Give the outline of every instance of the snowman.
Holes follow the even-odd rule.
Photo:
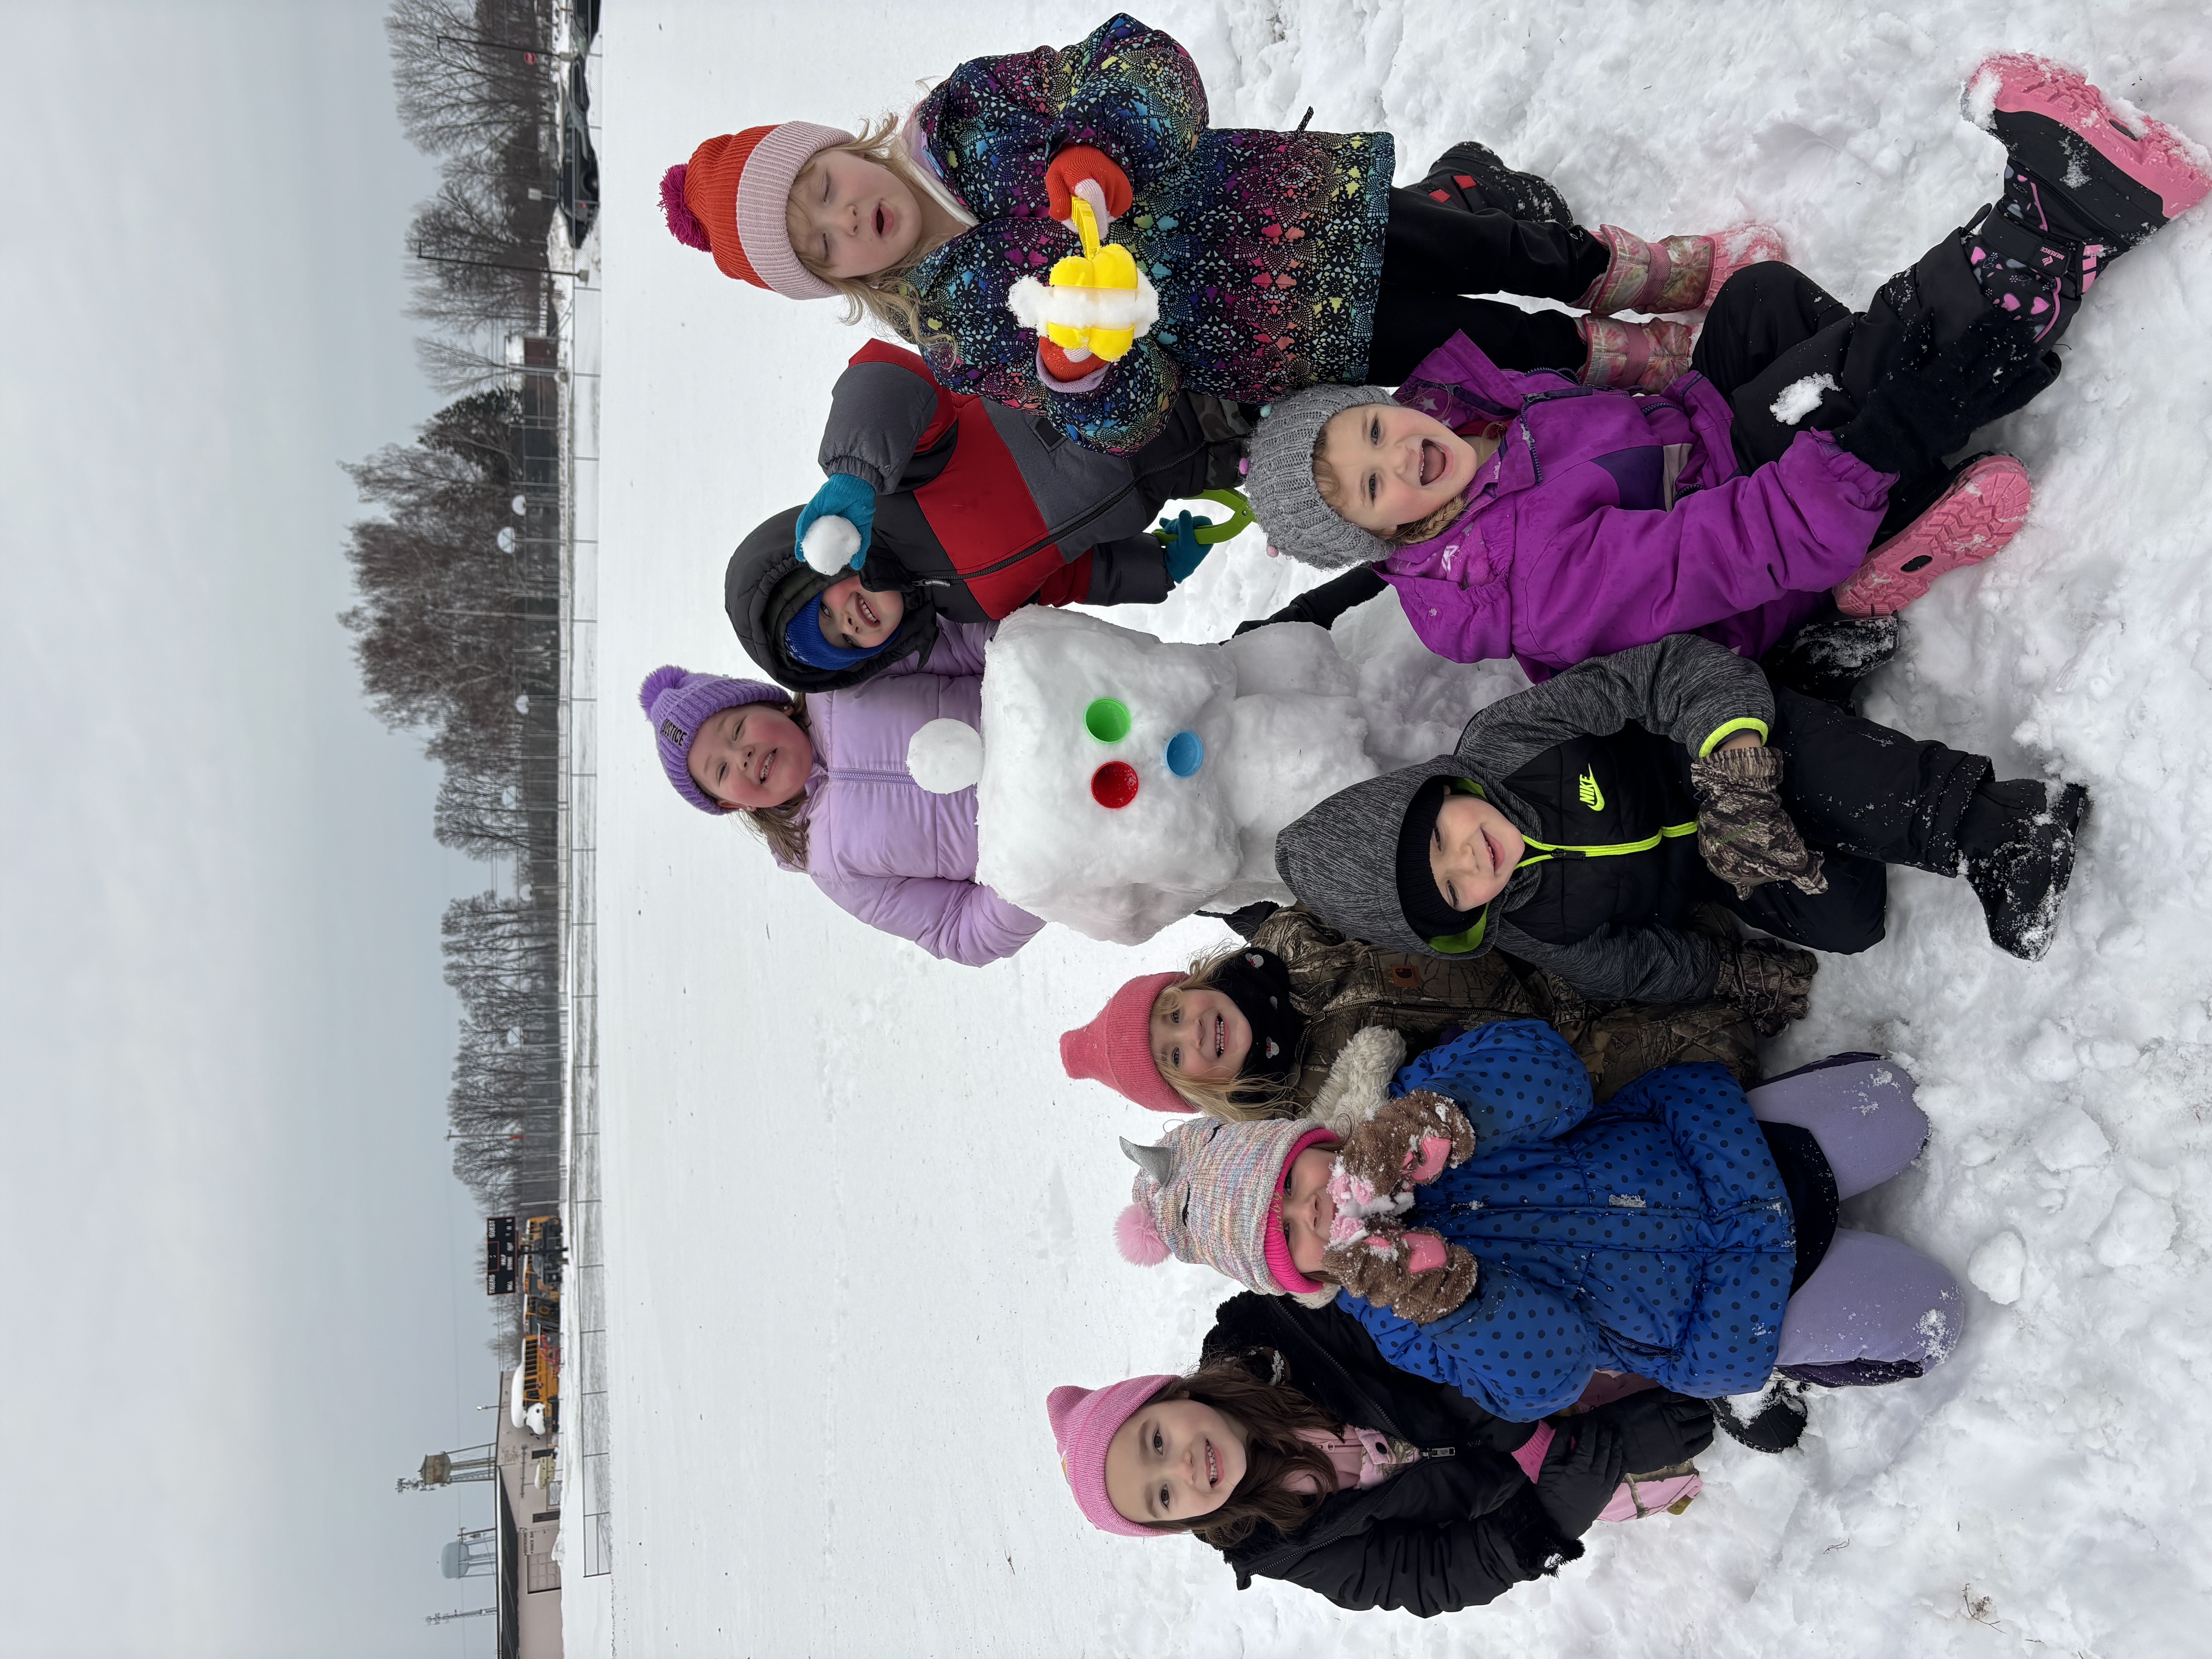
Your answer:
[[[918,729],[908,748],[908,771],[921,786],[942,793],[978,788],[978,881],[1034,914],[1103,940],[1134,945],[1193,911],[1291,897],[1273,871],[1276,834],[1329,794],[1378,774],[1353,669],[1323,629],[1305,623],[1272,625],[1218,645],[1173,644],[1076,612],[1031,606],[1005,621],[987,649],[980,732],[959,720],[937,720]]]

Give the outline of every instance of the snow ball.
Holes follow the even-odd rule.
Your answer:
[[[2046,1169],[2054,1172],[2093,1166],[2102,1163],[2110,1154],[2110,1144],[2099,1125],[2077,1106],[2067,1105],[2051,1114],[2035,1133],[2033,1143],[2036,1155]]]
[[[2027,1255],[2024,1242],[2017,1232],[2007,1229],[1994,1235],[1975,1251],[1967,1267],[1967,1279],[1995,1304],[2008,1306],[2018,1301],[2022,1291]]]
[[[933,793],[950,794],[974,787],[981,778],[985,753],[982,735],[974,726],[956,719],[942,718],[926,722],[913,733],[907,753],[908,770],[916,784]]]
[[[1770,406],[1770,413],[1784,425],[1793,427],[1819,407],[1824,392],[1841,390],[1832,375],[1823,374],[1802,378],[1784,388]]]
[[[2096,1259],[2108,1267],[2144,1265],[2164,1255],[2171,1245],[2178,1220],[2172,1205],[2136,1187],[2124,1189],[2092,1244]]]
[[[859,531],[850,521],[838,515],[824,515],[812,521],[801,541],[801,552],[807,565],[819,574],[834,576],[845,570],[861,549]]]

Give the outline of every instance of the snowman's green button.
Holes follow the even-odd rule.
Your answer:
[[[1091,736],[1100,742],[1109,744],[1119,742],[1127,737],[1132,726],[1132,717],[1127,707],[1118,700],[1109,697],[1098,697],[1088,705],[1084,717],[1085,727]]]

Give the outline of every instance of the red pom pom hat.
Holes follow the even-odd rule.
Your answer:
[[[723,274],[798,300],[831,297],[839,290],[804,267],[790,244],[784,215],[793,182],[810,159],[823,149],[853,141],[852,133],[797,120],[710,138],[696,148],[688,164],[670,168],[661,181],[662,204],[671,234],[688,246],[709,252]]]

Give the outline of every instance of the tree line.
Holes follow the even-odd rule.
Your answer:
[[[431,826],[441,843],[507,867],[513,887],[455,901],[442,921],[446,975],[464,1011],[448,1105],[455,1170],[489,1213],[550,1206],[558,1195],[562,1062],[558,716],[561,680],[560,389],[550,347],[561,323],[550,243],[563,198],[562,87],[573,65],[554,52],[566,0],[394,0],[387,20],[399,117],[411,140],[440,160],[441,183],[408,229],[415,315],[428,325],[416,347],[431,380],[454,397],[406,444],[389,446],[345,468],[371,514],[349,526],[346,550],[359,601],[343,615],[371,708],[392,728],[418,731],[443,770]],[[587,40],[580,0],[574,41]]]

